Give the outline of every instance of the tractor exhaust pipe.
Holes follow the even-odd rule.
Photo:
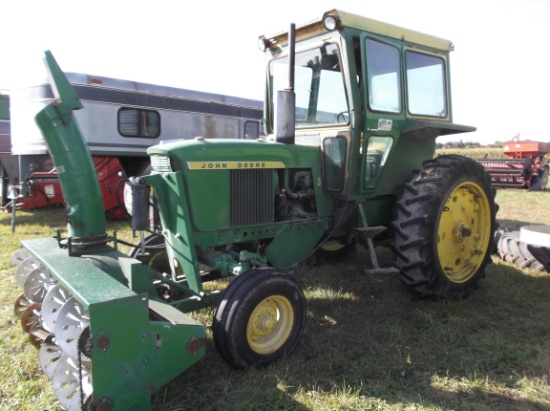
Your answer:
[[[36,115],[35,120],[42,133],[55,166],[65,199],[67,208],[68,234],[72,245],[80,248],[100,243],[107,238],[105,218],[102,195],[91,156],[74,118],[73,111],[83,107],[74,90],[61,70],[50,51],[45,51],[45,60],[55,100],[43,109]]]
[[[288,37],[289,49],[288,65],[289,73],[289,85],[287,89],[278,91],[276,119],[275,118],[276,141],[286,144],[295,144],[295,104],[294,81],[295,51],[295,24],[291,23]]]

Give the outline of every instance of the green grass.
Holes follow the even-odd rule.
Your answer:
[[[227,365],[216,351],[211,337],[212,308],[195,315],[207,328],[207,352],[204,359],[154,394],[151,401],[155,410],[418,410],[550,410],[550,274],[522,270],[495,257],[477,290],[466,300],[447,302],[417,299],[402,286],[397,277],[377,277],[365,275],[363,268],[371,266],[368,255],[361,247],[342,260],[305,267],[298,277],[308,301],[306,329],[300,343],[291,357],[266,368],[238,372]],[[9,214],[0,214],[0,234],[2,241],[0,256],[0,410],[59,410],[51,384],[43,375],[38,364],[37,350],[28,343],[13,312],[13,302],[21,292],[16,286],[13,276],[15,269],[7,263],[22,239],[52,235],[57,227],[65,227],[64,211],[58,208],[17,214],[16,232],[11,234]],[[527,224],[546,224],[550,191],[498,190],[496,200],[501,205],[497,220],[511,229]],[[109,231],[118,230],[121,237],[131,241],[131,234],[124,224],[108,223]],[[389,265],[392,257],[388,250],[379,248],[381,262]]]

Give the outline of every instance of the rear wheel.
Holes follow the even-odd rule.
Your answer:
[[[478,281],[483,276],[486,265],[490,262],[497,206],[494,201],[494,190],[491,186],[490,179],[482,165],[470,159],[459,156],[442,156],[424,163],[424,168],[408,183],[404,186],[404,192],[401,198],[396,204],[397,214],[392,226],[394,230],[393,248],[396,255],[396,264],[400,271],[400,280],[418,296],[425,297],[432,296],[447,299],[463,298],[469,295]]]
[[[225,291],[222,299],[216,309],[213,322],[213,332],[215,344],[223,358],[235,368],[248,368],[254,366],[265,366],[291,354],[303,333],[306,312],[304,295],[296,280],[287,273],[272,269],[253,269],[232,281]]]

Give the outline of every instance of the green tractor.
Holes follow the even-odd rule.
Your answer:
[[[26,291],[16,302],[16,311],[34,344],[40,347],[40,365],[52,380],[60,402],[68,409],[149,409],[151,394],[205,356],[205,328],[186,314],[204,307],[215,306],[212,330],[215,344],[224,359],[237,368],[264,366],[291,354],[300,340],[306,319],[305,298],[294,274],[319,251],[338,253],[358,242],[369,248],[373,273],[398,273],[401,280],[416,296],[446,299],[464,298],[471,293],[491,258],[496,209],[490,178],[479,163],[456,155],[433,158],[437,136],[473,131],[473,127],[453,124],[448,56],[454,45],[448,41],[332,9],[313,22],[297,27],[292,24],[288,33],[258,38],[268,62],[264,122],[267,138],[254,141],[193,138],[150,147],[151,174],[128,180],[128,204],[134,230],[148,229],[150,204],[157,208],[161,230],[142,239],[129,256],[117,250],[117,239],[106,234],[101,196],[85,144],[71,112],[82,106],[49,51],[45,56],[58,98],[36,116],[59,174],[67,204],[68,236],[25,241],[11,261],[18,266],[15,277]],[[395,255],[394,267],[379,267],[374,246],[380,242],[389,244]],[[204,287],[205,282],[231,278],[226,287]]]

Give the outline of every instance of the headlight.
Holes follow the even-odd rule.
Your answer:
[[[269,40],[264,37],[265,36],[260,36],[258,39],[258,45],[259,49],[263,52],[268,48],[269,44]]]
[[[151,162],[152,170],[159,173],[170,172],[172,171],[170,163],[170,160],[168,156],[156,155],[152,155],[151,158]]]
[[[337,17],[333,15],[329,14],[323,18],[323,24],[327,31],[331,31],[335,30],[338,26],[339,21]]]

